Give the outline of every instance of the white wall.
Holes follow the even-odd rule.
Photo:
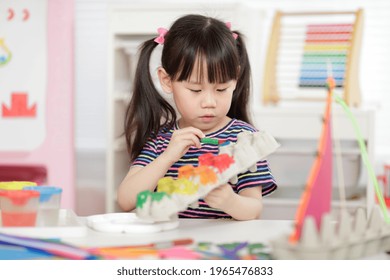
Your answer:
[[[76,124],[75,131],[77,155],[77,175],[79,188],[78,201],[78,214],[85,214],[102,212],[104,208],[103,202],[105,179],[104,172],[106,139],[107,129],[106,125],[107,67],[107,7],[112,4],[126,4],[152,2],[154,1],[116,0],[76,0],[75,46],[76,88]],[[303,7],[308,10],[321,7],[335,10],[361,7],[365,9],[365,25],[360,80],[364,102],[378,107],[377,132],[377,158],[381,159],[390,158],[390,131],[387,124],[390,119],[390,87],[387,81],[388,72],[387,68],[390,63],[390,12],[390,2],[383,0],[359,1],[345,0],[318,0],[314,1],[292,0],[288,1],[278,0],[242,0],[237,3],[248,5],[256,9],[266,9],[270,21],[273,9],[299,9]],[[249,38],[259,46],[253,44],[249,46],[249,51],[252,56],[257,55],[261,57],[252,62],[254,73],[261,74],[262,70],[261,59],[264,55],[265,47],[264,43],[268,35],[269,29],[260,30],[258,39]],[[253,77],[254,85],[254,92],[259,92],[261,79],[258,75]],[[208,1],[194,1],[206,6]],[[236,1],[213,1],[221,3]],[[241,24],[232,22],[233,26]],[[260,99],[256,95],[255,102]],[[269,27],[269,23],[264,26]]]

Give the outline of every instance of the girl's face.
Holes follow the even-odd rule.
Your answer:
[[[225,83],[209,83],[207,76],[207,69],[203,69],[203,78],[199,79],[198,75],[195,70],[188,81],[173,81],[168,78],[161,80],[160,71],[165,72],[161,67],[159,74],[163,89],[167,92],[171,92],[177,109],[181,116],[179,123],[179,128],[184,128],[189,126],[196,127],[206,134],[217,130],[225,126],[231,119],[227,115],[231,105],[233,93],[236,87],[237,81],[231,80]]]

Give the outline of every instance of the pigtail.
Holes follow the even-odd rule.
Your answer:
[[[240,69],[237,81],[237,85],[233,95],[232,103],[228,115],[230,117],[239,119],[248,123],[251,123],[249,115],[249,102],[251,87],[251,72],[249,58],[247,53],[245,44],[243,40],[243,35],[237,31],[233,31],[239,36],[235,39],[239,55],[240,63]]]
[[[125,122],[125,133],[127,148],[130,157],[130,161],[134,161],[141,151],[149,137],[156,135],[161,127],[166,125],[170,125],[176,121],[176,114],[174,109],[160,94],[157,90],[153,82],[150,72],[150,58],[153,51],[157,44],[153,39],[144,42],[140,49],[140,53],[134,80],[133,96],[126,111]]]

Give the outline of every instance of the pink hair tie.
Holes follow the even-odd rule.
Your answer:
[[[232,35],[235,40],[238,38],[238,34],[234,32],[232,32]],[[225,23],[226,25],[229,29],[230,31],[231,29],[231,22],[227,22]]]
[[[157,30],[159,34],[159,36],[154,39],[154,43],[155,42],[161,45],[164,44],[165,40],[165,35],[167,34],[168,30],[164,28],[161,27],[157,29]]]

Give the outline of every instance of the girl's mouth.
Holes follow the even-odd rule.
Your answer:
[[[211,122],[215,117],[216,116],[209,115],[205,115],[200,117],[203,122]]]

